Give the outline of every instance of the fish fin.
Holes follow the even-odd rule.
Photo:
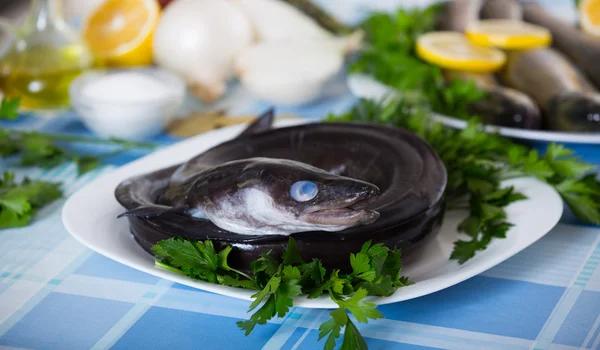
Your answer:
[[[147,217],[154,217],[159,216],[166,213],[180,213],[185,211],[185,209],[180,207],[155,206],[150,205],[146,206],[142,206],[132,209],[121,214],[116,218],[120,218],[124,216]]]
[[[252,135],[261,133],[271,129],[274,118],[274,109],[270,108],[249,125],[239,136]]]

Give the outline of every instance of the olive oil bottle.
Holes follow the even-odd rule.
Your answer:
[[[61,13],[61,0],[32,0],[30,12],[23,26],[14,32],[13,40],[5,54],[0,59],[0,90],[8,97],[21,97],[21,107],[26,109],[47,110],[63,109],[69,107],[69,86],[72,80],[84,71],[95,66],[94,56],[77,34],[63,19]]]

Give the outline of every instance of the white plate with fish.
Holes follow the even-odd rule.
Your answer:
[[[62,216],[65,227],[73,237],[84,245],[100,254],[128,266],[155,276],[195,288],[231,297],[250,300],[254,291],[191,280],[184,276],[155,267],[155,259],[134,240],[127,221],[116,217],[125,210],[115,199],[114,189],[127,178],[183,162],[215,145],[234,138],[244,129],[245,125],[236,125],[196,136],[155,152],[121,167],[89,184],[71,196],[64,206]],[[455,229],[466,213],[462,212],[447,212],[440,232],[433,238],[426,242],[419,252],[404,262],[403,275],[409,277],[415,284],[398,289],[394,296],[370,299],[378,304],[393,303],[426,295],[452,286],[478,274],[508,259],[540,239],[558,223],[563,211],[563,203],[558,194],[549,186],[533,178],[522,178],[508,181],[503,185],[512,185],[529,199],[516,202],[506,207],[507,220],[515,225],[507,232],[507,238],[493,240],[487,249],[462,265],[449,258],[453,248],[453,242],[462,237]],[[297,297],[294,301],[296,306],[311,308],[333,308],[337,306],[326,295],[316,299]],[[275,123],[275,127],[297,125],[306,121],[284,120]]]

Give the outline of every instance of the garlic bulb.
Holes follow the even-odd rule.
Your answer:
[[[172,3],[164,10],[153,38],[154,60],[158,65],[181,74],[192,91],[202,100],[206,102],[213,102],[220,98],[226,91],[226,82],[234,73],[233,69],[234,57],[254,41],[253,29],[251,22],[238,6],[233,5],[230,0],[177,0]]]
[[[329,42],[312,38],[291,38],[286,39],[274,39],[256,44],[242,51],[235,60],[235,68],[239,79],[244,86],[256,96],[272,103],[286,105],[298,105],[308,103],[315,100],[321,93],[322,88],[343,66],[343,54],[338,46],[333,45]]]

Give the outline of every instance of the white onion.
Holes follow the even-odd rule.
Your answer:
[[[322,88],[342,67],[344,57],[340,49],[329,41],[307,38],[277,39],[258,43],[244,50],[238,55],[235,65],[239,80],[250,91],[258,97],[275,104],[292,105],[298,105],[308,103],[320,96]]]
[[[232,2],[240,7],[252,21],[259,40],[264,41],[294,38],[308,38],[323,39],[332,38],[331,34],[322,28],[312,19],[293,6],[281,0],[232,0]]]
[[[346,54],[357,51],[361,46],[364,34],[360,29],[349,35],[337,37],[323,28],[313,19],[295,7],[281,0],[231,0],[233,4],[239,6],[251,21],[258,40],[263,41],[290,39],[311,39],[323,41],[329,41],[331,45],[338,45],[345,55]]]
[[[162,15],[153,39],[154,60],[158,65],[181,74],[193,92],[202,100],[208,102],[213,102],[220,98],[226,91],[226,81],[233,76],[233,59],[242,50],[250,45],[254,39],[252,24],[245,14],[228,0],[177,0],[168,5]]]

